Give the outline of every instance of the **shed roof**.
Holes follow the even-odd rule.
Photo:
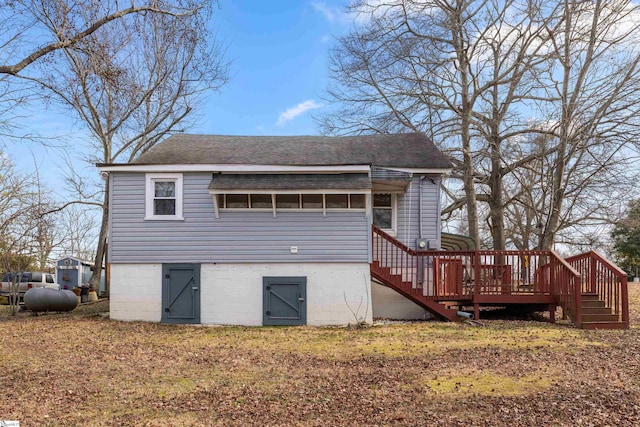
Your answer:
[[[215,191],[228,190],[289,190],[342,189],[361,190],[366,190],[371,188],[371,181],[368,174],[329,174],[325,175],[313,174],[214,174],[208,189]]]
[[[92,266],[95,264],[91,261],[82,259],[74,256],[68,255],[60,258],[56,260],[56,265],[61,262],[67,259],[75,260],[79,263],[85,265]]]
[[[451,169],[451,163],[424,134],[414,133],[331,137],[321,136],[237,136],[174,134],[132,162],[138,165],[209,164],[232,165],[275,165],[308,166],[370,165],[382,167],[431,169]]]
[[[474,239],[468,236],[442,232],[441,235],[441,248],[447,251],[470,250],[476,250],[476,243]]]

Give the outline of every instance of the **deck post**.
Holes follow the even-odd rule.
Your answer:
[[[628,294],[628,287],[626,275],[621,278],[621,292],[622,316],[622,320],[626,326],[628,329],[630,325],[629,313]]]
[[[580,278],[575,278],[575,282],[571,284],[573,288],[574,292],[574,302],[573,300],[574,308],[574,323],[577,328],[581,328],[582,324],[582,311],[581,307],[582,299],[582,286]]]
[[[593,293],[597,292],[596,288],[596,284],[597,270],[596,272],[597,265],[597,261],[595,257],[591,252],[590,255],[589,260],[590,264],[589,269],[590,273],[589,282],[589,292]]]
[[[555,323],[556,321],[555,315],[556,309],[556,304],[550,304],[549,307],[550,317],[550,321],[551,323]]]
[[[481,277],[481,260],[479,252],[475,250],[474,257],[474,264],[473,268],[474,272],[474,298],[480,295]]]
[[[474,318],[475,320],[479,320],[480,316],[479,308],[479,304],[478,303],[474,303]]]

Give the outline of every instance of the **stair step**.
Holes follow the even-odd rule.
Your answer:
[[[597,329],[625,329],[627,325],[623,322],[617,321],[619,322],[603,321],[596,321],[592,322],[583,322],[581,328],[590,330]]]
[[[581,310],[583,315],[594,314],[612,314],[612,312],[611,308],[605,307],[587,307],[581,306]]]
[[[617,322],[620,320],[618,314],[583,314],[582,317],[583,322]]]
[[[603,308],[606,306],[605,305],[604,301],[598,300],[582,300],[581,305],[581,307],[586,308]]]
[[[600,295],[596,293],[582,293],[581,298],[583,301],[588,300],[600,300]]]

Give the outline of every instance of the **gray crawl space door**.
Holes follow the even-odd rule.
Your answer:
[[[185,324],[196,324],[200,323],[200,264],[163,264],[162,271],[163,282],[162,297],[162,323]]]
[[[263,325],[306,325],[306,277],[263,277]]]

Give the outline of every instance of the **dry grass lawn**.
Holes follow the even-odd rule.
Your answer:
[[[262,328],[178,326],[110,321],[96,314],[107,309],[106,303],[83,306],[68,314],[9,316],[7,306],[0,307],[0,419],[19,420],[22,426],[112,426],[135,425],[149,426],[268,425],[353,425],[526,426],[543,425],[640,426],[640,286],[630,283],[632,329],[624,331],[582,331],[570,327],[530,321],[484,321],[484,327],[434,322],[380,325],[358,330],[342,328]]]

